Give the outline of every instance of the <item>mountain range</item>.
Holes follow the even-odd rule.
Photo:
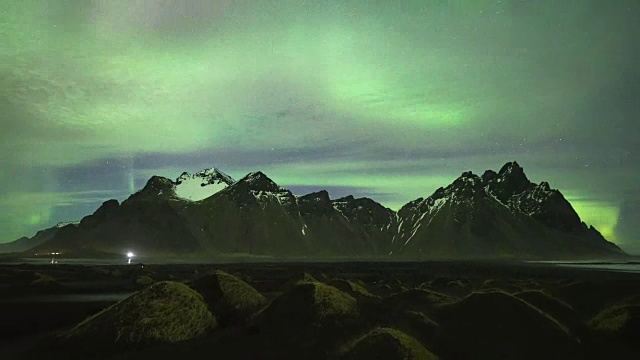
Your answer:
[[[107,200],[94,213],[83,218],[80,222],[45,230],[54,235],[34,243],[28,253],[60,252],[70,256],[85,256],[105,254],[121,254],[130,249],[151,256],[193,256],[207,258],[233,255],[278,257],[345,258],[433,259],[480,258],[559,259],[616,257],[625,255],[621,249],[604,238],[596,229],[585,225],[562,194],[545,182],[533,184],[516,162],[508,162],[497,172],[488,170],[479,176],[467,171],[446,187],[437,189],[432,195],[409,202],[396,212],[368,198],[345,197],[332,200],[325,190],[298,197],[278,185],[262,172],[252,172],[237,181],[215,168],[191,174],[185,172],[175,180],[157,176],[150,177],[144,188],[120,203],[116,200]],[[24,238],[15,242],[26,243]]]
[[[22,237],[12,242],[0,244],[0,254],[5,253],[18,253],[26,251],[46,242],[54,237],[60,228],[69,225],[74,226],[80,224],[77,222],[60,222],[54,226],[46,229],[40,230],[32,237]]]

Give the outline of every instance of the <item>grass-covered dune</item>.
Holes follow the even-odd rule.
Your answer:
[[[183,284],[178,282],[166,281],[157,283],[128,297],[93,316],[88,318],[69,330],[60,334],[60,338],[65,344],[72,345],[76,349],[82,348],[85,352],[94,348],[96,352],[133,347],[153,343],[174,343],[194,338],[215,327],[216,322],[214,317],[208,309],[200,294]]]
[[[239,323],[249,318],[264,308],[268,303],[266,298],[250,285],[234,276],[222,271],[217,270],[211,273],[201,276],[188,284],[202,295],[210,310],[215,314],[219,324],[222,326],[227,326]]]
[[[561,324],[567,327],[572,332],[580,332],[584,326],[570,305],[545,291],[539,290],[526,290],[512,295],[528,303],[541,310],[555,319]]]
[[[273,358],[336,358],[339,346],[353,333],[359,331],[360,313],[356,299],[350,295],[332,286],[319,282],[299,282],[288,289],[278,297],[263,311],[258,316],[252,332],[257,335],[256,342],[251,345],[258,349],[258,353],[267,353]]]
[[[346,318],[357,316],[358,310],[356,300],[350,295],[332,286],[319,282],[302,282],[293,286],[279,297],[264,311],[263,316],[264,320],[268,322],[276,321],[291,322],[303,325],[315,323],[316,324],[328,322],[339,321]]]
[[[636,349],[640,349],[640,304],[623,304],[609,307],[603,310],[587,323],[591,328],[600,334],[617,340]]]
[[[411,310],[421,312],[428,315],[433,314],[440,306],[454,302],[455,298],[444,294],[429,290],[421,289],[409,289],[392,295],[384,299],[385,311]]]
[[[519,359],[640,359],[637,337],[639,331],[640,278],[638,274],[586,271],[540,265],[445,263],[365,263],[143,265],[93,267],[64,265],[0,267],[0,353],[0,359],[137,359],[216,358],[229,360],[258,359],[352,360],[357,359]],[[47,324],[31,330],[28,324]]]
[[[519,359],[565,359],[584,358],[584,353],[577,338],[570,333],[567,328],[547,313],[518,298],[501,291],[490,291],[486,292],[475,292],[457,302],[442,306],[438,313],[437,320],[446,339],[446,347],[451,351],[450,358],[473,358],[482,353],[484,357]]]
[[[429,351],[418,341],[412,337],[398,330],[390,328],[377,328],[346,345],[342,351],[344,360],[367,360],[374,359],[397,360],[435,360],[439,358]]]

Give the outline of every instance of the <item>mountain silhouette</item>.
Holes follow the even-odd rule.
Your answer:
[[[205,257],[233,255],[286,257],[299,256],[312,258],[361,257],[423,259],[484,258],[561,259],[623,256],[624,252],[614,244],[606,240],[596,229],[583,223],[571,205],[560,192],[545,182],[533,184],[517,162],[508,162],[497,172],[488,170],[480,176],[466,171],[446,187],[437,189],[431,196],[411,201],[395,212],[368,198],[345,197],[332,200],[325,190],[297,197],[261,172],[253,172],[236,181],[217,169],[207,169],[194,174],[184,173],[175,180],[157,176],[150,178],[145,187],[121,203],[111,199],[75,226],[64,227],[29,252],[62,252],[71,256],[85,254],[119,254],[131,249],[155,256],[186,254]]]

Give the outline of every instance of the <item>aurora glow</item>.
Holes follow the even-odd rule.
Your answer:
[[[154,173],[174,178],[181,172],[215,166],[235,177],[261,169],[280,184],[299,192],[332,186],[334,197],[346,193],[374,198],[392,209],[447,184],[466,169],[478,173],[516,159],[533,181],[547,181],[567,195],[583,219],[629,250],[640,250],[634,241],[640,195],[637,181],[640,81],[639,63],[640,4],[633,0],[463,0],[391,1],[105,0],[7,0],[0,3],[0,167],[0,241],[9,241],[60,221],[75,220],[92,211],[101,201],[113,197],[122,200]],[[616,230],[624,220],[624,237]]]

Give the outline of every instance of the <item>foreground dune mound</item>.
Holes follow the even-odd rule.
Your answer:
[[[440,328],[438,324],[430,318],[422,313],[413,311],[398,311],[384,317],[378,322],[379,326],[392,328],[403,332],[418,340],[423,345],[436,353],[439,353],[439,345],[438,341],[440,334]]]
[[[218,323],[222,326],[228,326],[249,318],[264,308],[267,304],[266,298],[250,285],[236,277],[222,271],[217,271],[203,276],[191,282],[190,286],[202,295],[209,308],[216,316]]]
[[[478,291],[492,291],[492,290],[505,292],[511,294],[523,291],[517,282],[509,279],[488,279],[483,281],[476,285]]]
[[[66,287],[59,282],[52,276],[48,274],[36,272],[34,275],[38,277],[29,283],[30,290],[34,292],[53,292],[65,290],[63,289]]]
[[[322,282],[314,277],[312,274],[305,272],[299,272],[290,277],[283,283],[279,287],[279,292],[286,292],[295,286],[300,284],[307,283],[313,283]]]
[[[424,360],[437,359],[439,358],[430,352],[417,340],[401,331],[390,328],[378,328],[357,339],[347,346],[343,351],[343,359],[348,360],[364,360],[375,359],[398,360]]]
[[[626,304],[624,305],[619,305],[606,308],[589,321],[588,325],[594,330],[609,337],[614,338],[634,348],[640,349],[640,343],[638,343],[638,336],[640,333],[640,304]]]
[[[364,283],[356,280],[338,279],[334,279],[329,284],[340,290],[358,299],[375,298],[376,296],[371,294],[367,289]]]
[[[582,358],[584,355],[578,341],[561,325],[549,315],[520,299],[500,291],[473,293],[455,303],[442,306],[438,315],[438,321],[445,336],[441,345],[449,351],[448,357],[457,358],[477,358],[479,354],[483,354],[483,358],[519,359],[555,359]]]
[[[538,290],[528,290],[514,294],[514,296],[528,303],[550,315],[564,325],[571,329],[575,329],[581,325],[580,320],[574,311],[572,307],[563,301],[551,295],[544,291]]]
[[[620,301],[624,299],[627,304],[631,304],[633,298],[639,295],[638,291],[637,280],[632,279],[621,281],[606,281],[591,279],[584,281],[579,280],[562,284],[550,290],[552,294],[568,303],[585,322],[591,319],[595,316],[603,309],[611,306],[615,304],[620,305]]]
[[[313,359],[332,359],[336,358],[339,347],[345,340],[360,332],[358,303],[353,297],[331,286],[317,282],[304,282],[293,286],[278,297],[258,316],[251,330],[256,336],[255,341],[246,346],[251,348],[252,354],[269,354],[268,358],[279,359],[292,359],[296,358]],[[257,358],[248,355],[244,358]]]
[[[445,294],[459,297],[466,295],[470,292],[470,284],[469,280],[465,279],[451,278],[442,277],[438,277],[427,282],[420,285],[421,288],[432,290],[438,292]]]
[[[340,321],[341,319],[350,318],[357,316],[358,312],[356,300],[350,295],[334,287],[318,282],[303,282],[293,286],[287,291],[273,301],[263,314],[265,321],[306,324]]]
[[[136,285],[137,286],[143,288],[147,286],[149,286],[155,282],[155,280],[149,276],[145,275],[140,275],[142,276],[138,276],[135,281]]]
[[[572,307],[565,302],[555,297],[547,292],[543,290],[525,290],[512,295],[523,300],[535,306],[540,309],[544,310],[549,309],[556,309],[554,311],[573,311]]]
[[[94,347],[98,349],[113,346],[123,346],[147,343],[172,343],[190,339],[200,335],[215,325],[215,319],[209,311],[205,302],[199,294],[184,284],[166,281],[157,283],[111,306],[99,313],[87,319],[62,335],[63,341],[75,343],[80,343],[87,349]]]
[[[422,289],[409,289],[390,296],[384,299],[384,307],[391,310],[410,310],[420,312],[431,315],[439,306],[451,303],[455,301],[453,297],[434,291]]]
[[[586,320],[590,318],[606,304],[610,301],[611,295],[602,285],[588,281],[577,281],[559,285],[551,291],[553,295],[570,305],[582,319]]]

